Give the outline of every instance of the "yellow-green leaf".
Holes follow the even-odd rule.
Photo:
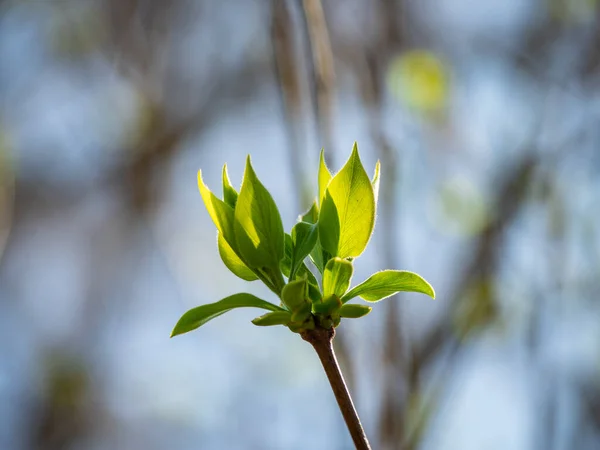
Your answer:
[[[356,143],[355,143],[350,157],[340,172],[332,178],[326,190],[319,217],[319,239],[322,247],[333,256],[338,256],[342,258],[357,257],[365,250],[372,233],[375,221],[375,201],[373,185],[360,160]]]
[[[284,231],[280,215],[274,200],[270,194],[259,180],[251,165],[250,157],[248,155],[242,186],[236,203],[234,228],[236,241],[240,255],[250,268],[257,268],[261,269],[267,267],[279,270],[279,264],[284,255]]]
[[[385,270],[374,274],[362,283],[354,287],[342,297],[342,302],[345,303],[351,299],[358,296],[369,302],[375,302],[391,296],[400,291],[424,293],[435,299],[435,293],[433,287],[423,278],[414,272],[395,270]]]
[[[217,302],[199,306],[188,311],[181,317],[175,326],[171,334],[172,337],[191,331],[203,325],[209,321],[235,308],[248,307],[253,307],[265,309],[271,311],[285,311],[284,309],[248,293],[238,293],[225,298]]]
[[[335,295],[341,298],[348,289],[353,273],[353,266],[351,262],[335,256],[334,258],[330,259],[325,268],[323,274],[323,297],[327,298],[332,295]]]
[[[326,165],[324,157],[324,151],[322,148],[320,155],[320,159],[318,175],[319,202],[319,205],[322,205],[325,194],[326,189],[329,183],[332,178],[332,175]]]
[[[236,201],[237,203],[238,193],[232,185],[229,178],[227,170],[227,166],[226,163],[223,167],[222,173],[223,195],[223,201],[231,207],[235,209]]]
[[[250,269],[246,265],[234,251],[220,233],[218,233],[218,248],[221,259],[229,270],[241,279],[248,281],[253,281],[258,279],[258,276]]]
[[[200,193],[210,216],[219,232],[235,251],[234,220],[234,209],[230,206],[215,196],[208,188],[205,184],[202,178],[202,173],[200,169],[198,172],[198,185]]]
[[[300,279],[288,283],[283,289],[281,297],[283,302],[290,311],[294,312],[301,309],[304,309],[305,305],[309,303],[307,301],[308,287],[308,283],[306,279]]]

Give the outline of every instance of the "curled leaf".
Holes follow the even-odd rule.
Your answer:
[[[353,267],[352,262],[336,257],[329,260],[323,272],[323,296],[328,297],[334,295],[341,298],[348,289],[353,273]]]
[[[218,239],[217,241],[219,254],[226,267],[234,274],[240,278],[247,281],[253,281],[258,279],[258,276],[250,269],[246,265],[239,257],[223,237],[221,233],[218,233]]]

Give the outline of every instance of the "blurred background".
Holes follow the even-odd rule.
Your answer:
[[[250,323],[260,310],[235,310],[191,334],[169,340],[172,327],[186,309],[244,290],[274,301],[262,284],[244,282],[227,271],[218,256],[214,227],[197,192],[196,173],[202,167],[208,185],[219,192],[222,164],[228,163],[233,184],[239,185],[246,153],[251,153],[256,171],[275,198],[288,231],[315,195],[319,151],[324,146],[330,168],[339,170],[356,140],[369,172],[382,159],[379,216],[371,246],[356,262],[355,284],[383,267],[417,271],[435,286],[437,300],[413,293],[388,299],[361,321],[345,320],[334,342],[368,435],[375,449],[545,450],[600,449],[600,3],[596,0],[227,0],[5,0],[0,3],[0,449],[351,449],[352,444],[313,348],[283,327],[257,328]]]

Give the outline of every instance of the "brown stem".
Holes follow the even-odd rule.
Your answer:
[[[343,377],[333,349],[332,342],[335,332],[335,328],[327,329],[319,327],[313,330],[308,330],[301,333],[302,338],[311,344],[317,353],[320,359],[347,426],[357,450],[371,450],[367,437],[362,426],[357,412],[354,406],[349,392]]]

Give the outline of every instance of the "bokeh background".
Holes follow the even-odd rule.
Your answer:
[[[239,280],[225,269],[217,253],[214,228],[197,192],[196,171],[202,167],[207,183],[217,192],[223,162],[238,185],[246,154],[252,153],[255,169],[278,203],[287,230],[315,196],[318,154],[324,146],[330,167],[338,171],[357,140],[365,166],[372,170],[377,159],[383,161],[379,216],[371,246],[356,262],[355,283],[383,267],[418,271],[436,287],[437,300],[410,293],[382,302],[364,320],[344,320],[335,343],[369,438],[376,449],[545,450],[600,449],[600,4],[593,0],[6,0],[0,2],[0,449],[351,449],[352,444],[312,347],[282,327],[258,328],[249,323],[261,311],[237,310],[188,335],[169,340],[170,329],[185,310],[243,290],[273,300],[264,286]]]

